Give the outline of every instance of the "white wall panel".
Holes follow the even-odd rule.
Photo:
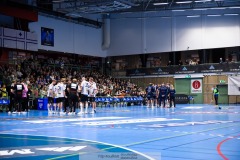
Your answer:
[[[136,13],[127,15],[121,14],[114,16],[111,20],[111,44],[108,52],[108,56],[112,56],[132,54],[164,52],[179,51],[214,48],[218,48],[236,46],[240,46],[240,15],[224,15],[230,13],[240,14],[238,10],[225,10],[221,11],[213,10],[199,11],[173,12],[171,14],[168,12],[160,14],[156,13],[141,14],[137,15]],[[206,15],[212,15],[215,14],[219,14],[222,16],[216,17],[211,17]],[[190,15],[199,15],[199,17],[187,17]],[[143,19],[135,18],[143,16]]]
[[[239,21],[238,21],[240,17],[238,16],[205,16],[205,21],[204,27],[205,31],[204,36],[205,34],[204,44],[203,48],[213,48],[224,47],[237,46],[240,44],[239,41]]]
[[[28,40],[37,41],[38,39],[38,35],[36,33],[26,32],[26,39]],[[40,35],[39,34],[39,36],[40,36]]]
[[[146,51],[150,53],[159,52],[166,52],[170,50],[171,50],[171,35],[172,37],[171,28],[171,19],[170,17],[168,18],[147,18],[146,21]]]
[[[143,36],[142,32],[143,22],[142,24],[142,19],[132,18],[130,19],[111,19],[111,31],[110,40],[111,38],[110,47],[108,53],[111,55],[118,55],[135,54],[139,54],[143,53],[143,47],[142,49],[143,41],[142,36]]]
[[[37,51],[38,49],[38,44],[36,43],[26,42],[26,50],[28,50]]]
[[[30,30],[35,32],[39,35],[38,38],[38,47],[39,49],[56,51],[63,52],[82,54],[86,55],[97,56],[105,57],[106,56],[106,52],[101,50],[102,38],[102,30],[69,22],[64,21],[57,19],[52,18],[39,15],[39,20],[38,22],[34,22],[29,25]],[[41,45],[41,27],[44,27],[54,29],[54,47]]]
[[[8,28],[3,28],[3,36],[8,37],[16,38],[16,30]]]
[[[24,50],[25,48],[25,42],[23,41],[17,41],[16,46],[17,49],[21,49]]]
[[[30,30],[36,32],[38,36],[38,48],[40,49],[57,51],[104,57],[107,56],[113,56],[135,54],[152,53],[178,51],[193,50],[198,49],[240,46],[240,16],[223,16],[227,12],[233,11],[231,10],[223,10],[220,17],[210,17],[206,15],[218,11],[202,11],[204,12],[197,11],[200,17],[189,18],[186,16],[197,13],[190,12],[178,13],[167,12],[165,19],[160,14],[154,13],[152,17],[151,14],[145,14],[137,15],[135,13],[128,17],[120,14],[114,18],[109,19],[111,28],[110,35],[111,40],[109,49],[104,51],[102,49],[102,30],[69,22],[63,21],[39,15],[39,22],[34,22],[29,25]],[[55,41],[54,47],[41,45],[41,27],[44,27],[54,29]]]
[[[193,17],[181,16],[177,16],[179,17],[174,17],[174,24],[173,31],[174,29],[173,47],[173,51],[189,50],[200,49],[203,47],[202,44],[202,18],[200,17]]]
[[[15,44],[17,44],[16,40],[7,39],[3,39],[3,46],[7,48],[16,48],[17,45]]]

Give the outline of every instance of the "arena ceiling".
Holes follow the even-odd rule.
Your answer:
[[[102,25],[98,22],[92,22],[88,20],[88,15],[108,15],[121,13],[146,12],[156,11],[177,10],[181,9],[188,10],[197,9],[202,10],[200,9],[215,8],[240,8],[240,0],[0,0],[2,1],[25,5],[33,7],[40,11],[45,11],[49,14],[60,16],[67,18],[71,18],[75,20],[80,21],[84,23],[93,23],[93,25],[97,24],[97,28]]]
[[[127,12],[140,12],[155,11],[168,10],[185,9],[208,8],[227,7],[240,6],[240,0],[43,0],[38,0],[38,3],[47,4],[53,4],[53,10],[64,13],[70,15],[76,15],[80,16],[85,13],[92,14],[118,13]]]

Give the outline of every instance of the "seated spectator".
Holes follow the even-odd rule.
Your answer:
[[[172,61],[171,63],[170,59],[167,65],[167,66],[171,66],[172,65]]]
[[[227,58],[225,62],[226,63],[227,63],[228,65],[229,61]]]
[[[220,64],[224,63],[223,62],[222,58],[220,58],[219,61]]]
[[[178,63],[179,66],[183,65],[183,63],[180,59]]]

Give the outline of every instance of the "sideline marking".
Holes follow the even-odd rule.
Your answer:
[[[134,119],[122,120],[106,121],[90,122],[83,122],[73,123],[71,124],[82,125],[92,126],[103,125],[109,125],[124,124],[141,123],[155,122],[172,121],[177,121],[182,120],[184,119],[168,118],[152,118],[148,119],[147,118],[143,119]]]
[[[198,106],[194,107],[195,106],[191,107],[184,107],[180,109],[202,109],[204,107],[196,107]]]
[[[232,138],[228,138],[222,141],[218,144],[216,149],[219,155],[225,160],[230,160],[221,152],[221,148],[222,144],[226,142],[227,141],[232,140],[232,139],[240,136],[240,133],[239,135],[231,137]]]
[[[131,118],[129,117],[103,117],[89,118],[77,117],[75,118],[71,118],[67,119],[69,118],[63,119],[58,119],[42,120],[36,120],[28,121],[24,121],[22,122],[33,123],[42,124],[49,123],[53,123],[57,122],[55,123],[64,122],[72,122],[87,121],[92,121],[103,120],[107,120],[111,119],[109,120],[116,119],[122,119]]]

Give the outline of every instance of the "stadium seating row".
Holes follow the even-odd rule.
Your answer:
[[[137,104],[139,105],[143,103],[144,99],[143,97],[139,96],[140,97],[135,96],[133,97],[120,97],[122,98],[116,97],[96,97],[95,102],[96,100],[97,106],[103,107],[102,106],[104,105],[105,107],[108,106],[110,107],[111,105],[114,106],[125,106],[132,104]]]

